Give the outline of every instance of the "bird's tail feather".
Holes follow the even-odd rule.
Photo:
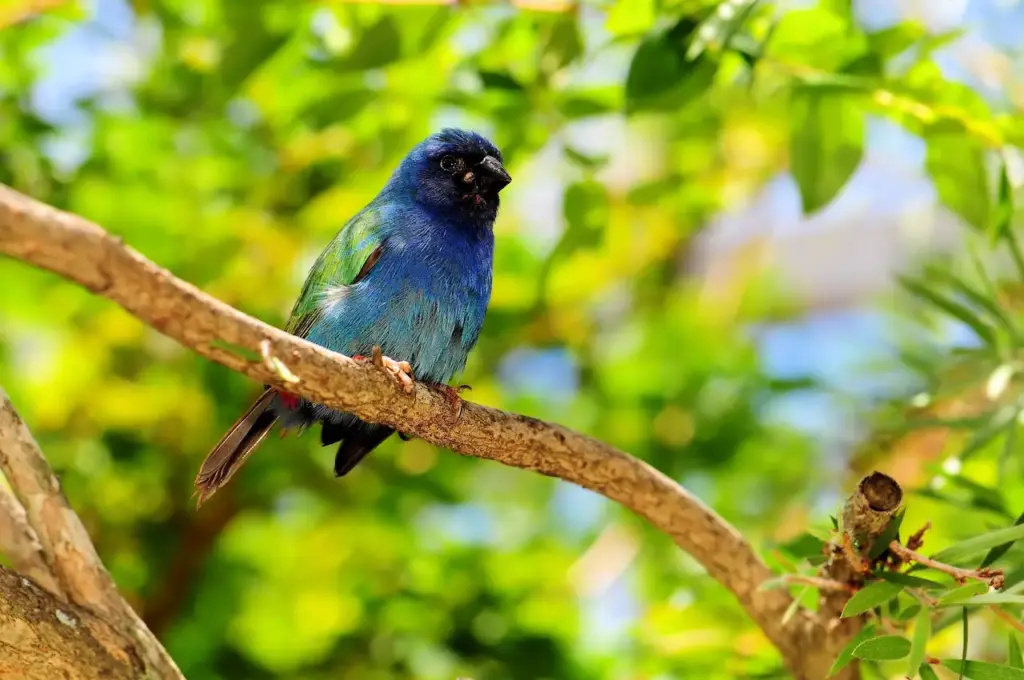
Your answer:
[[[194,483],[195,489],[194,495],[198,494],[197,507],[200,506],[227,482],[265,438],[278,418],[271,405],[276,392],[272,389],[267,389],[253,404],[244,415],[238,419],[207,456],[201,466]]]

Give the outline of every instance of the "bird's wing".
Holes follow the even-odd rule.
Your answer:
[[[356,283],[366,276],[379,259],[384,247],[383,219],[379,208],[368,207],[356,215],[343,227],[318,258],[309,273],[299,297],[294,306],[285,329],[294,336],[305,337],[322,316],[324,307],[323,298],[331,289]]]

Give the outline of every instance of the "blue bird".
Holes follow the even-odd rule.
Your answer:
[[[511,180],[493,143],[477,133],[448,128],[425,139],[405,157],[380,193],[342,228],[312,266],[285,330],[336,352],[362,359],[369,356],[411,392],[413,379],[443,387],[457,409],[462,406],[458,393],[446,383],[461,371],[480,334],[491,293],[494,238],[493,229],[499,206],[499,193]],[[285,430],[321,423],[321,442],[325,447],[339,442],[333,469],[338,478],[352,470],[364,457],[395,432],[389,427],[363,422],[356,417],[269,387],[231,428],[205,458],[194,483],[200,505],[227,482],[279,421]]]

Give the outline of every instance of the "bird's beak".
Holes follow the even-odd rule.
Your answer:
[[[500,162],[495,158],[491,156],[487,156],[476,166],[484,184],[491,188],[497,193],[512,181],[510,176]]]

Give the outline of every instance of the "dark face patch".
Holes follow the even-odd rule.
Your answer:
[[[420,184],[418,193],[421,201],[436,207],[452,211],[457,214],[486,222],[495,218],[499,202],[498,194],[512,180],[502,164],[500,151],[480,135],[459,130],[446,130],[429,139],[425,145],[425,155],[420,166]]]

